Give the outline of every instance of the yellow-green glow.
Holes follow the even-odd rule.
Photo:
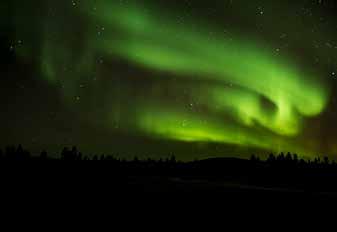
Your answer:
[[[212,93],[207,100],[209,105],[222,106],[225,110],[229,107],[233,108],[241,119],[249,126],[254,119],[263,126],[283,135],[296,135],[300,129],[301,116],[314,116],[322,112],[326,104],[326,90],[307,73],[298,71],[296,66],[288,64],[282,58],[274,57],[264,46],[238,38],[234,40],[223,38],[215,34],[211,38],[200,28],[198,32],[187,25],[183,26],[173,25],[169,19],[165,19],[159,15],[150,14],[139,9],[128,10],[115,8],[113,4],[109,7],[105,5],[98,5],[98,9],[102,9],[102,13],[97,15],[97,19],[119,28],[125,33],[121,38],[107,37],[98,46],[104,52],[116,54],[152,69],[166,71],[181,75],[193,75],[197,79],[212,79],[222,82],[224,86],[229,83],[234,84],[243,89],[239,91],[216,88],[207,90]],[[258,101],[261,96],[265,97],[277,106],[276,112],[271,115],[264,112]]]
[[[78,87],[81,80],[94,74],[98,56],[107,59],[116,57],[146,71],[155,71],[159,82],[168,76],[174,76],[177,80],[176,86],[171,86],[170,91],[180,94],[179,81],[191,83],[186,89],[189,101],[203,106],[202,113],[182,109],[181,104],[163,104],[159,108],[156,100],[146,98],[141,101],[133,101],[126,91],[119,96],[115,91],[117,84],[113,89],[115,96],[129,100],[122,104],[111,101],[111,112],[132,126],[122,129],[130,132],[141,131],[155,138],[194,142],[216,142],[274,150],[279,146],[286,146],[302,151],[306,148],[285,143],[283,138],[294,138],[301,133],[306,118],[316,116],[323,112],[327,104],[329,91],[312,71],[303,69],[300,65],[289,58],[275,53],[273,49],[254,39],[242,34],[225,37],[220,30],[205,23],[195,25],[192,18],[181,25],[174,20],[175,15],[165,14],[160,10],[138,4],[130,4],[126,7],[119,1],[96,0],[78,4],[71,12],[86,22],[86,28],[81,30],[82,36],[81,46],[76,47],[67,38],[45,39],[41,65],[45,78],[52,83],[62,80],[65,85],[64,94],[70,102],[80,91]],[[70,60],[77,60],[69,72],[65,72],[64,68]],[[165,79],[161,85],[155,85],[159,92],[165,89]],[[116,75],[113,71],[109,73],[104,72],[104,79]],[[131,115],[122,115],[129,111],[124,108],[131,108],[136,112]],[[52,33],[52,29],[46,27],[46,36]],[[110,122],[116,121],[116,117],[111,115]],[[157,97],[149,94],[151,98]]]

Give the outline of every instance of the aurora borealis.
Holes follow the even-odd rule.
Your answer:
[[[137,152],[147,155],[158,151],[177,154],[182,154],[181,145],[194,147],[192,152],[182,157],[191,159],[204,156],[225,155],[246,156],[256,150],[267,152],[293,151],[303,156],[322,154],[334,156],[337,150],[334,126],[335,88],[337,37],[332,10],[336,5],[331,1],[245,1],[241,0],[221,1],[152,1],[65,0],[61,1],[36,1],[35,4],[14,2],[2,9],[11,13],[4,16],[3,24],[6,29],[9,54],[14,57],[3,86],[22,86],[28,95],[34,95],[34,101],[28,99],[12,100],[3,96],[2,104],[8,105],[7,116],[2,116],[1,122],[17,120],[21,118],[10,119],[10,114],[31,115],[32,120],[23,134],[10,127],[4,130],[9,134],[5,142],[32,144],[32,137],[36,144],[31,146],[55,147],[57,143],[64,144],[75,143],[89,151],[101,149],[102,144],[112,151],[135,152],[127,146],[137,147]],[[18,104],[32,106],[23,113],[17,109]],[[36,110],[44,116],[37,120]],[[41,98],[36,90],[46,93]],[[34,88],[26,83],[36,83]]]

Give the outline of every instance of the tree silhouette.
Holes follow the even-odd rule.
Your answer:
[[[277,158],[278,161],[283,162],[285,161],[285,156],[283,152],[281,152]]]
[[[293,158],[290,152],[288,152],[285,158],[285,160],[289,163],[293,161]]]
[[[83,154],[80,152],[79,151],[77,158],[77,160],[81,161],[83,158]]]
[[[329,159],[326,155],[324,158],[324,164],[327,165],[330,163]]]
[[[293,160],[296,165],[298,162],[298,155],[296,154],[293,155]]]
[[[175,155],[172,155],[170,158],[170,163],[175,164],[176,163],[176,159]]]
[[[267,161],[267,163],[271,164],[275,163],[276,159],[275,155],[272,153],[271,153],[268,158]]]
[[[67,160],[67,158],[69,154],[69,149],[66,147],[62,150],[61,155],[61,159],[63,160]]]
[[[47,160],[48,159],[48,155],[46,151],[44,150],[43,150],[40,155],[40,159],[43,160]]]

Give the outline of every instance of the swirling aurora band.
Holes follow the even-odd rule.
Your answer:
[[[106,123],[118,121],[121,129],[130,132],[139,131],[155,138],[194,142],[211,142],[249,146],[275,151],[281,147],[307,153],[308,148],[288,141],[301,133],[306,118],[316,116],[323,112],[328,102],[328,90],[311,71],[304,70],[297,64],[286,57],[276,56],[271,49],[255,40],[241,35],[226,37],[217,29],[210,37],[207,22],[204,27],[194,25],[192,17],[188,23],[180,24],[171,19],[175,16],[138,4],[129,4],[126,8],[120,1],[80,1],[75,7],[71,7],[73,13],[86,22],[86,29],[69,29],[69,33],[75,34],[80,31],[81,42],[75,42],[67,37],[65,33],[53,35],[53,39],[48,38],[53,32],[52,21],[47,23],[41,61],[43,76],[51,83],[57,83],[61,78],[66,87],[63,90],[68,102],[79,92],[78,87],[83,78],[95,72],[97,57],[117,57],[143,70],[155,70],[157,79],[151,88],[165,89],[165,79],[161,84],[160,79],[171,75],[175,77],[177,84],[169,87],[171,92],[181,94],[179,83],[189,81],[185,89],[189,100],[202,107],[199,113],[183,107],[184,103],[173,103],[173,99],[166,99],[162,102],[152,95],[144,93],[144,97],[140,100],[134,99],[125,92],[120,95],[120,99],[130,98],[127,104],[116,104],[117,100],[111,101],[111,109],[105,114],[109,115]],[[62,67],[75,60],[75,64],[69,69],[73,70],[66,75]],[[105,79],[116,74],[112,73],[104,73]]]

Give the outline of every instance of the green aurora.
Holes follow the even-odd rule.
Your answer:
[[[237,31],[225,37],[220,25],[214,25],[206,19],[197,18],[193,15],[186,17],[182,24],[175,20],[179,14],[173,11],[165,11],[161,4],[97,0],[95,1],[70,1],[58,7],[68,14],[60,16],[47,17],[43,24],[40,60],[41,76],[52,85],[56,86],[62,83],[61,91],[67,105],[81,112],[91,111],[90,107],[97,104],[103,105],[100,110],[92,110],[96,116],[87,116],[88,123],[96,123],[99,119],[99,125],[132,134],[143,134],[156,139],[190,142],[210,142],[252,147],[277,152],[284,149],[300,153],[315,154],[319,149],[314,145],[298,142],[308,119],[319,116],[326,109],[329,99],[329,89],[314,69],[308,68],[288,54],[275,54],[274,47],[265,43],[256,36]],[[139,77],[132,71],[127,83],[123,83],[123,74],[108,65],[118,60],[140,71]],[[84,91],[81,84],[94,76],[98,80]],[[22,57],[29,56],[30,51],[21,49]],[[144,79],[144,85],[136,84]],[[80,98],[84,103],[76,103]]]

